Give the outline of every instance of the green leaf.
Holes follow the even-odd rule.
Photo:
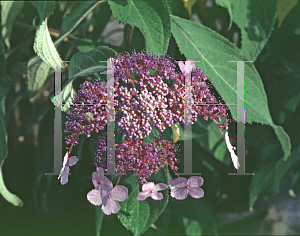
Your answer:
[[[1,6],[1,23],[2,33],[2,37],[7,47],[10,48],[10,41],[9,43],[11,33],[12,31],[14,21],[17,16],[22,9],[24,4],[24,1],[2,1],[0,2]]]
[[[216,4],[217,4],[223,7],[227,8],[230,18],[230,22],[229,29],[231,28],[233,16],[232,9],[232,5],[231,0],[216,0]]]
[[[97,42],[90,39],[86,39],[78,38],[74,40],[79,50],[80,51],[84,51],[93,49],[100,46],[106,46],[114,50],[118,53],[120,53],[124,52],[124,48],[123,50],[121,47],[101,42]]]
[[[139,28],[143,35],[146,41],[146,50],[153,53],[162,54],[167,52],[168,45],[170,38],[170,12],[165,0],[158,0],[153,1],[143,0],[136,1],[130,0],[108,0],[109,4],[116,20],[125,24],[130,24],[135,26]]]
[[[120,202],[121,207],[120,211],[117,215],[121,222],[127,229],[132,231],[134,234],[136,236],[143,234],[157,219],[164,210],[167,204],[168,200],[169,194],[167,190],[160,191],[163,195],[163,199],[159,201],[153,200],[152,198],[148,198],[143,201],[137,201],[136,198],[139,192],[140,192],[139,188],[140,184],[136,182],[137,177],[133,175],[125,178],[123,185],[124,184],[128,189],[129,194],[128,199],[124,202]],[[149,182],[160,183],[164,183],[168,185],[168,171],[167,166],[159,170],[157,174],[153,174],[148,180]]]
[[[60,31],[59,38],[55,43],[56,46],[68,35],[86,18],[88,14],[92,11],[100,4],[106,1],[104,0],[102,1],[85,1],[83,2],[64,17]]]
[[[35,1],[35,2],[38,12],[40,18],[40,22],[42,22],[47,18],[54,12],[55,6],[55,1]]]
[[[69,80],[75,77],[88,75],[97,72],[101,72],[106,70],[107,60],[116,56],[117,52],[110,48],[105,46],[99,46],[99,47],[89,50],[76,53],[71,59],[69,66]]]
[[[3,177],[3,173],[2,170],[4,161],[7,156],[8,152],[7,147],[6,121],[5,120],[5,109],[2,109],[2,102],[4,105],[4,98],[9,89],[10,82],[6,74],[5,65],[4,49],[3,46],[2,42],[0,40],[0,80],[1,84],[0,88],[0,100],[1,104],[0,111],[0,194],[9,202],[16,206],[22,206],[23,204],[22,200],[17,196],[9,191],[5,185]]]
[[[32,98],[36,95],[38,91],[42,88],[46,81],[50,70],[50,66],[39,57],[37,56],[33,56],[29,61],[27,65],[27,89],[29,93],[29,97]]]
[[[290,157],[285,162],[281,161],[273,162],[267,164],[261,167],[254,171],[254,175],[250,187],[250,194],[249,198],[250,202],[250,210],[253,206],[258,195],[265,195],[270,196],[278,194],[280,185],[283,179],[288,173],[295,164],[300,161],[300,146],[299,146],[292,150]]]
[[[35,52],[46,64],[54,69],[55,69],[56,65],[56,61],[57,61],[61,62],[62,60],[59,55],[54,45],[49,32],[47,25],[47,18],[46,20],[42,22],[37,31],[36,34],[34,45],[33,47]]]
[[[242,36],[242,46],[241,51],[246,55],[249,60],[255,61],[257,57],[261,51],[264,47],[270,36],[275,22],[276,10],[276,0],[242,0],[244,1],[236,0],[220,0],[216,3],[227,8],[230,15],[232,19],[238,26],[241,30]]]
[[[200,66],[204,72],[209,73],[209,78],[212,83],[225,102],[230,103],[237,103],[237,84],[236,80],[237,76],[237,63],[229,61],[244,61],[248,59],[235,46],[222,36],[202,25],[195,22],[188,21],[175,16],[171,16],[171,27],[172,33],[176,40],[181,52],[189,59],[195,61],[195,65]],[[276,133],[284,153],[283,159],[286,160],[290,153],[291,146],[288,135],[280,128],[274,124],[270,115],[267,99],[261,79],[252,63],[245,63],[245,97],[246,123],[256,122],[271,125]],[[237,119],[236,106],[229,106],[233,118]]]

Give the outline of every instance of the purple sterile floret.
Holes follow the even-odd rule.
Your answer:
[[[202,177],[198,176],[191,176],[188,180],[184,177],[180,177],[176,179],[170,181],[171,191],[171,196],[178,200],[182,200],[186,198],[188,194],[192,197],[195,198],[201,198],[204,196],[204,192],[202,188],[200,188],[203,184],[204,181]]]
[[[158,191],[164,190],[168,188],[167,184],[161,183],[155,185],[154,182],[149,182],[145,184],[143,184],[142,188],[142,192],[139,193],[137,197],[138,202],[139,201],[142,201],[149,197],[150,197],[155,200],[162,200],[163,198],[163,197],[162,193],[158,193]]]

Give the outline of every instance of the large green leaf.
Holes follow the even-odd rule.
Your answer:
[[[155,53],[162,54],[167,52],[168,45],[170,38],[170,12],[165,0],[151,0],[153,1],[145,0],[134,1],[132,0],[108,0],[109,4],[116,20],[123,23],[133,25],[139,28],[143,35],[146,41],[146,50]]]
[[[125,178],[123,183],[128,189],[129,194],[128,199],[124,202],[120,202],[121,207],[120,211],[117,215],[121,222],[127,229],[132,231],[136,236],[143,234],[157,219],[164,210],[167,204],[169,195],[168,191],[166,190],[161,191],[163,195],[163,199],[159,201],[148,198],[143,201],[137,201],[136,198],[140,190],[140,184],[136,182],[137,177],[133,175]],[[164,183],[168,185],[168,171],[167,166],[159,170],[157,174],[153,174],[148,180],[149,182],[160,183]]]
[[[3,173],[2,170],[4,161],[7,156],[8,153],[7,146],[6,123],[5,118],[4,109],[2,109],[2,102],[4,105],[4,102],[5,96],[9,89],[10,82],[6,74],[5,63],[4,50],[2,42],[0,40],[0,100],[1,104],[0,109],[0,194],[9,202],[16,206],[22,206],[23,204],[22,200],[17,196],[9,191],[5,185],[3,177]]]
[[[269,38],[271,34],[275,22],[276,10],[276,0],[242,0],[244,1],[236,0],[220,0],[215,1],[222,6],[227,8],[232,19],[239,27],[241,29],[242,37],[242,46],[241,51],[247,56],[249,60],[255,61],[257,57],[265,45]]]
[[[175,16],[171,16],[171,29],[181,52],[189,59],[193,60],[205,72],[209,74],[209,79],[223,99],[228,103],[237,103],[237,64],[229,61],[243,61],[247,60],[243,53],[225,38],[204,26],[197,23],[185,20]],[[252,63],[245,63],[245,99],[246,123],[257,122],[264,124],[268,124],[272,126],[282,147],[284,154],[283,158],[285,161],[290,154],[291,145],[288,136],[280,126],[276,126],[273,122],[269,112],[266,94],[260,77]],[[236,106],[229,106],[233,118],[237,119]]]
[[[47,19],[44,19],[46,20],[42,22],[37,31],[36,34],[34,45],[33,47],[35,52],[46,64],[54,69],[55,69],[56,65],[56,61],[61,62],[62,60],[59,55],[54,45],[49,32],[47,25]]]
[[[24,1],[2,1],[0,2],[1,6],[1,20],[2,36],[5,43],[8,48],[10,47],[10,41],[9,43],[11,33],[13,26],[14,21],[16,17],[19,13],[23,7],[24,3]]]
[[[40,22],[42,22],[52,14],[55,8],[55,1],[35,1],[35,2],[38,12],[40,18]]]

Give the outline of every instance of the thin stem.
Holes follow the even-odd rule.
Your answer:
[[[128,32],[125,45],[125,51],[128,52],[129,52],[132,38],[133,31],[134,27],[133,25],[129,25]]]
[[[122,175],[120,175],[117,181],[116,186],[119,184],[120,179]]]
[[[54,44],[56,47],[59,43],[60,45],[60,42],[64,40],[64,38],[68,36],[87,16],[90,12],[94,10],[97,6],[105,2],[107,2],[107,0],[102,0],[97,2],[86,12],[84,14],[76,23],[72,28],[58,39]]]

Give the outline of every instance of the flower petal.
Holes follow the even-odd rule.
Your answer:
[[[154,186],[153,190],[158,191],[167,189],[169,187],[165,184],[163,183],[159,183]]]
[[[60,178],[61,185],[63,185],[67,183],[68,181],[69,170],[70,170],[68,166],[67,167],[66,165],[64,169],[61,169],[61,172],[58,178]]]
[[[176,179],[170,181],[170,185],[173,187],[185,187],[187,183],[187,179],[183,177],[180,177]]]
[[[186,187],[178,187],[180,188],[175,188],[171,190],[171,196],[178,200],[182,200],[186,198],[188,194],[188,191]]]
[[[104,171],[102,167],[97,167],[97,172],[99,176],[104,176]]]
[[[99,186],[100,182],[100,178],[97,172],[93,172],[92,175],[92,181],[94,185],[95,189],[96,188]]]
[[[61,168],[63,168],[68,165],[68,158],[69,160],[68,155],[69,155],[68,152],[69,151],[67,151],[64,157],[63,162],[63,167]]]
[[[120,208],[120,206],[118,202],[110,198],[108,198],[107,201],[106,205],[103,204],[101,210],[102,208],[103,213],[107,215],[115,214],[115,213],[119,212]]]
[[[204,192],[202,188],[194,187],[189,187],[188,190],[189,195],[194,198],[202,198],[204,196]]]
[[[152,191],[154,192],[150,193],[151,198],[155,200],[162,200],[163,198],[163,194],[156,191]]]
[[[112,187],[113,187],[113,185],[111,181],[105,176],[99,176],[100,184],[103,185],[108,185]]]
[[[70,167],[75,165],[78,161],[78,158],[76,156],[72,156],[69,158],[69,162],[68,166],[70,166]]]
[[[187,184],[188,186],[193,187],[198,187],[202,186],[204,181],[202,177],[198,176],[192,176],[188,179]]]
[[[61,185],[65,185],[68,181],[68,175],[62,175],[60,179],[60,181]]]
[[[144,201],[146,198],[150,197],[150,192],[140,192],[137,197],[136,200],[140,201]]]
[[[128,197],[128,189],[124,186],[119,185],[115,186],[112,190],[112,191],[111,195],[113,200],[121,201],[121,202],[125,201]]]
[[[92,190],[87,194],[87,198],[90,203],[96,206],[98,206],[102,204],[102,201],[100,191],[96,190],[98,189],[94,189]]]
[[[149,182],[147,183],[142,185],[142,191],[145,192],[151,192],[153,189],[155,185],[154,182]]]
[[[227,131],[225,134],[225,139],[227,147],[231,155],[231,158],[235,168],[238,169],[240,166],[238,158],[236,154],[235,154],[233,149],[234,149],[230,142],[229,136]]]

